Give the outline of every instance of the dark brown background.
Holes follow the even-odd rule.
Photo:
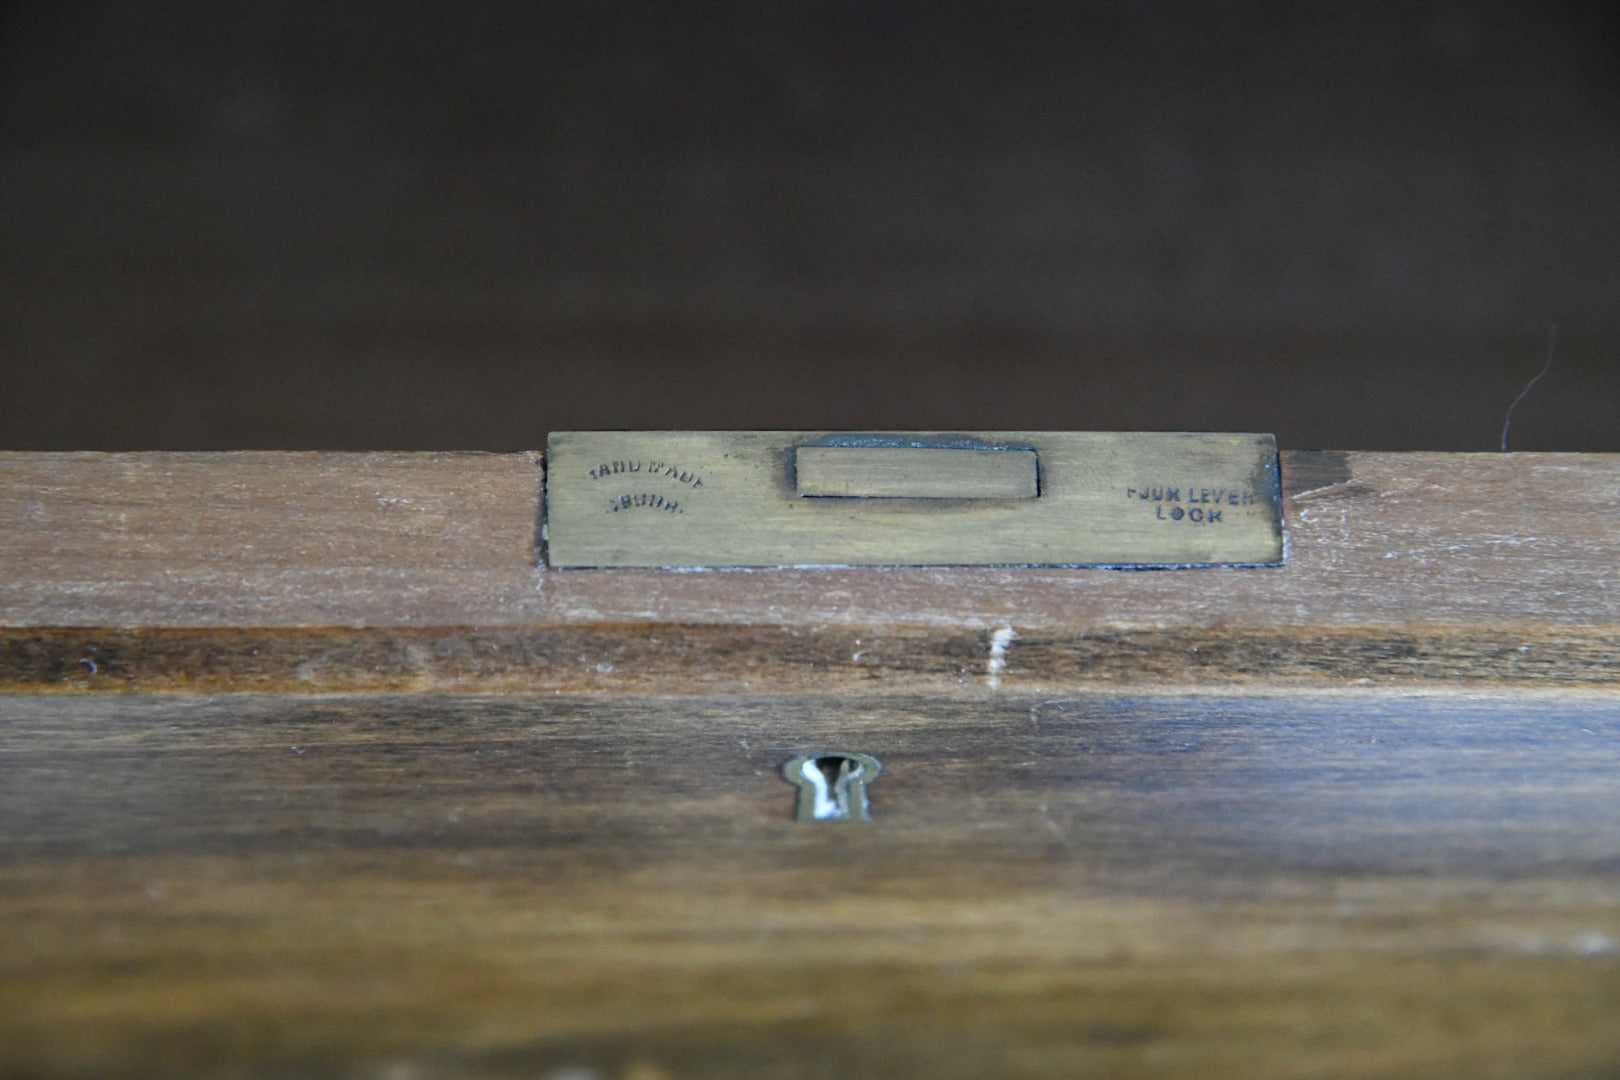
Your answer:
[[[0,448],[537,447],[548,429],[569,427],[1186,428],[1274,430],[1285,446],[1495,449],[1507,405],[1544,360],[1549,322],[1559,326],[1555,364],[1516,414],[1513,448],[1620,450],[1620,91],[1615,24],[1595,5],[828,4],[321,5],[256,3],[10,4],[0,28]]]

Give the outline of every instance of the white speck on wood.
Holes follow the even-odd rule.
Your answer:
[[[990,649],[987,665],[987,683],[992,690],[1000,687],[1002,673],[1006,666],[1006,654],[1008,646],[1018,636],[1011,626],[1004,626],[993,631],[990,641]]]

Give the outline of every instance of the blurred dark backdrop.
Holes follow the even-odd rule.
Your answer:
[[[1559,326],[1554,366],[1515,414],[1513,448],[1620,450],[1620,27],[1600,4],[824,3],[558,4],[74,3],[10,3],[0,16],[0,448],[534,448],[548,429],[575,427],[1172,428],[1274,430],[1286,447],[1495,449],[1507,404],[1544,361],[1549,322]]]

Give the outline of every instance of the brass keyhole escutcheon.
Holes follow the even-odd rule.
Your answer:
[[[796,818],[800,821],[871,820],[867,788],[882,771],[881,763],[871,755],[842,751],[826,751],[797,756],[783,766],[783,776],[799,788]]]

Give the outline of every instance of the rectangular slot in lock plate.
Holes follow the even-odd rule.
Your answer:
[[[800,497],[821,497],[1027,499],[1038,495],[1037,454],[1032,450],[1012,448],[993,449],[839,446],[801,446],[793,449],[795,488]]]
[[[781,566],[932,565],[1115,566],[1278,565],[1284,558],[1276,440],[1263,434],[1022,432],[937,433],[701,432],[553,432],[548,441],[545,501],[545,558],[554,567],[707,568]]]

